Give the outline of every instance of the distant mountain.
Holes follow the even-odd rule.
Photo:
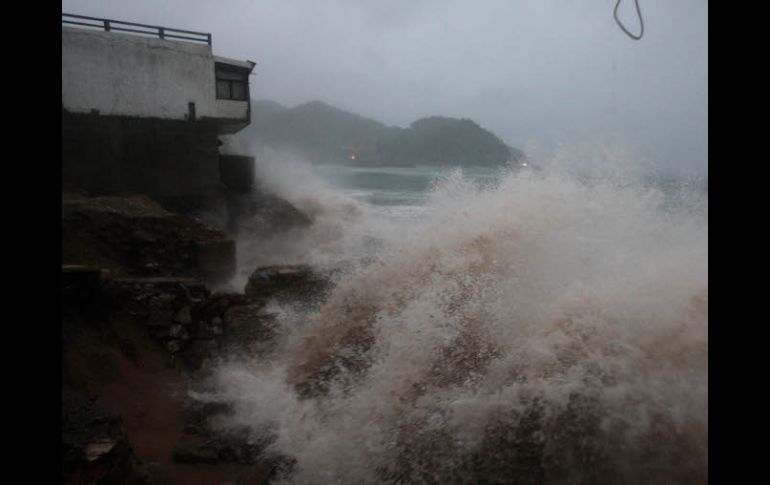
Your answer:
[[[410,165],[414,164],[457,165],[498,165],[521,158],[521,152],[504,144],[500,139],[471,120],[432,116],[415,121],[407,128],[392,127],[371,119],[339,109],[316,100],[289,109],[270,100],[252,101],[252,121],[250,126],[244,129],[241,136],[249,137],[266,146],[275,149],[289,149],[298,151],[311,161],[318,163],[352,163],[362,165]]]
[[[383,161],[400,161],[405,160],[415,164],[433,165],[437,164],[460,165],[479,165],[486,166],[502,164],[512,159],[519,159],[520,152],[509,147],[493,134],[469,119],[461,119],[433,116],[415,121],[406,129],[393,132],[378,141],[378,152]]]
[[[279,113],[287,111],[287,108],[276,102],[268,100],[252,101],[251,105],[252,109],[252,123],[258,123],[263,120],[273,116]]]

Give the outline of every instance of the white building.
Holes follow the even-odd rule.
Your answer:
[[[82,189],[98,192],[139,192],[165,196],[185,196],[200,195],[219,183],[218,135],[235,133],[250,123],[249,77],[256,63],[225,58],[213,54],[210,34],[96,18],[62,14],[62,159],[63,189]]]

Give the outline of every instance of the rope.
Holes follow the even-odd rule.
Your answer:
[[[644,33],[644,24],[638,1],[639,0],[634,0],[635,5],[639,20],[641,29],[639,35],[637,36],[633,34],[628,30],[627,30],[618,17],[617,12],[620,4],[622,0],[617,0],[614,10],[614,17],[616,22],[625,33],[630,37],[635,40],[640,40]]]

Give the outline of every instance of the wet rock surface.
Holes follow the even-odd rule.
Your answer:
[[[259,351],[269,348],[269,342],[275,335],[274,316],[264,311],[264,300],[250,296],[228,293],[213,293],[199,280],[189,278],[153,277],[149,278],[116,278],[108,283],[113,310],[122,312],[143,323],[148,333],[167,349],[173,362],[179,362],[191,370],[201,369],[206,362],[216,358],[224,351],[231,355],[236,352]]]
[[[245,294],[253,298],[268,299],[272,298],[282,301],[304,301],[310,303],[316,303],[324,299],[327,293],[331,288],[331,275],[315,272],[307,265],[275,265],[259,267],[250,276],[244,290]]]

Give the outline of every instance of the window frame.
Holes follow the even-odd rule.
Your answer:
[[[246,68],[239,66],[219,62],[215,62],[215,99],[220,100],[241,101],[248,102],[250,97],[249,86],[249,78],[250,71]],[[243,98],[237,98],[233,97],[233,84],[243,84]],[[226,96],[220,96],[220,83],[226,83],[228,92]],[[233,79],[233,77],[242,77],[242,79]]]

